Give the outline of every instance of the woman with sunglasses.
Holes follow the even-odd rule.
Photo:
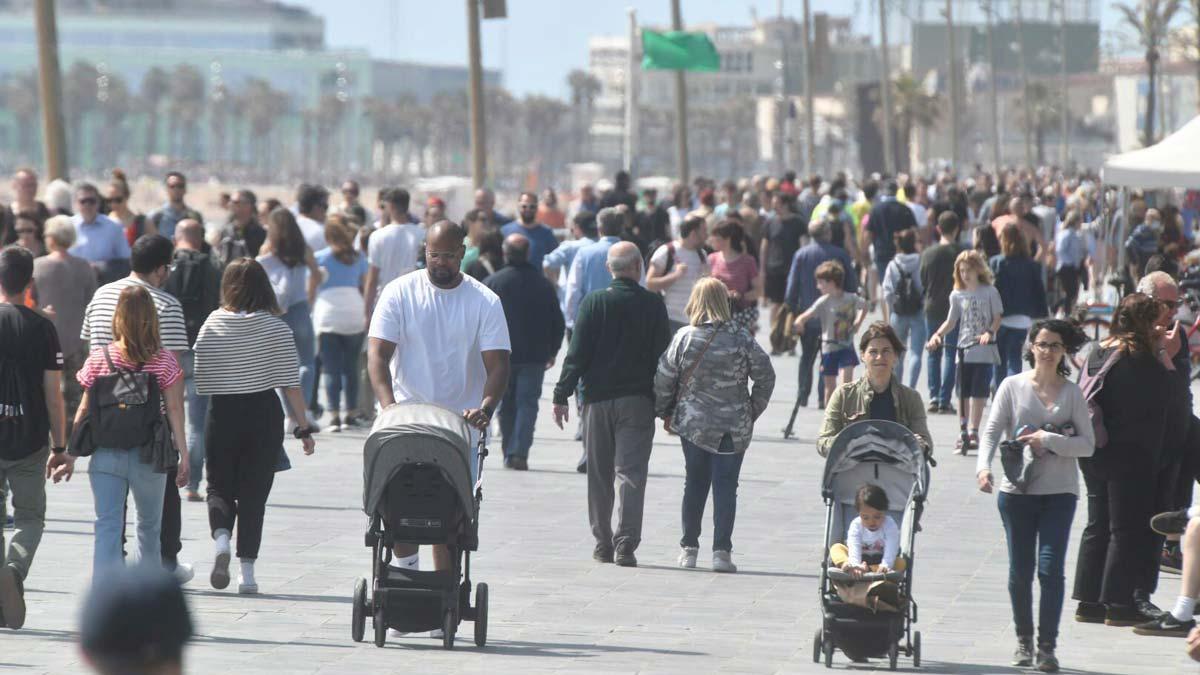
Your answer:
[[[1009,557],[1008,586],[1018,644],[1011,663],[1015,667],[1036,667],[1043,672],[1056,672],[1059,668],[1055,650],[1065,590],[1065,558],[1078,497],[1078,460],[1093,455],[1095,442],[1086,400],[1079,386],[1067,379],[1069,358],[1086,343],[1086,336],[1072,322],[1045,318],[1033,323],[1023,357],[1034,369],[1006,377],[998,389],[984,432],[977,462],[977,480],[980,491],[991,494],[995,481],[990,467],[999,450],[1003,471],[997,502],[1006,535]],[[1032,585],[1036,568],[1040,589],[1035,663]]]
[[[144,214],[137,213],[132,210],[129,203],[131,194],[125,173],[119,169],[113,169],[105,201],[110,210],[109,217],[123,227],[127,241],[131,247],[137,238],[145,234],[154,234],[158,231],[153,224],[148,222]]]

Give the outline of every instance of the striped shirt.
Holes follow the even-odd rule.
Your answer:
[[[161,345],[164,349],[175,351],[186,351],[190,348],[181,304],[174,296],[134,276],[130,276],[105,285],[98,289],[85,310],[80,339],[89,342],[89,349],[94,350],[113,342],[112,331],[113,317],[121,292],[129,286],[138,285],[145,287],[150,293],[158,314]]]
[[[195,344],[195,377],[198,395],[230,395],[255,393],[282,387],[296,387],[300,385],[298,356],[291,330],[280,318],[266,312],[238,313],[219,308],[212,313],[201,328]]]
[[[159,350],[152,359],[141,366],[131,361],[118,348],[109,348],[108,356],[118,369],[135,371],[141,369],[155,376],[160,390],[164,391],[183,378],[183,372],[174,354],[168,350]],[[112,373],[103,350],[99,348],[90,353],[85,362],[76,375],[76,379],[84,389],[91,389],[97,378]]]

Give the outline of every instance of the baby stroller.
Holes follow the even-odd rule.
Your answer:
[[[487,633],[488,589],[484,582],[475,588],[475,605],[471,607],[470,552],[478,549],[478,509],[482,499],[481,478],[472,486],[470,429],[461,415],[436,405],[408,403],[391,406],[380,414],[364,447],[364,510],[370,519],[364,542],[372,551],[371,595],[368,599],[366,579],[356,579],[353,600],[352,639],[362,642],[367,615],[372,616],[375,646],[384,647],[388,627],[404,632],[443,630],[443,647],[451,650],[459,623],[464,619],[474,621],[474,641],[479,648],[485,646]],[[399,570],[390,566],[395,544],[446,544],[454,567],[445,571]],[[481,475],[487,451],[483,436],[479,437],[477,475]]]
[[[900,651],[913,658],[914,667],[920,667],[921,636],[910,628],[917,620],[918,607],[912,595],[915,538],[928,488],[930,476],[928,461],[915,436],[906,428],[894,422],[867,420],[850,424],[838,434],[829,450],[822,485],[822,495],[827,508],[823,560],[819,591],[823,626],[815,633],[813,655],[816,664],[824,658],[825,667],[831,667],[835,648],[857,657],[888,657],[890,668],[895,671]],[[868,482],[885,489],[891,509],[888,513],[900,526],[900,555],[907,562],[904,571],[864,574],[856,583],[894,582],[900,601],[897,612],[875,611],[843,601],[834,584],[854,581],[850,574],[830,564],[829,548],[837,543],[844,543],[847,528],[857,515],[854,504],[857,490]]]

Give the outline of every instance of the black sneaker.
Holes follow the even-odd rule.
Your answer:
[[[939,406],[938,412],[942,414],[948,414],[952,415],[957,414],[956,410],[952,405],[947,403]]]
[[[604,563],[612,563],[614,560],[614,553],[612,547],[604,544],[597,544],[594,549],[592,558],[597,562]]]
[[[617,547],[614,561],[616,565],[624,567],[637,567],[637,560],[635,556],[633,547],[625,545],[618,545]]]
[[[1108,626],[1115,626],[1119,627],[1134,626],[1156,620],[1161,615],[1155,614],[1148,614],[1141,612],[1136,606],[1122,605],[1108,605],[1105,616],[1104,624]]]
[[[927,413],[931,414],[935,414],[939,412],[940,408],[939,404],[935,401],[931,401],[927,408]]]
[[[1078,604],[1075,616],[1075,621],[1083,623],[1104,623],[1106,616],[1106,609],[1102,603],[1081,601]]]
[[[1029,667],[1033,665],[1033,638],[1019,637],[1017,647],[1013,654],[1011,665],[1015,667]]]
[[[1048,673],[1058,672],[1060,667],[1053,648],[1038,648],[1036,656],[1036,667],[1038,671]]]
[[[1134,593],[1134,606],[1139,613],[1152,619],[1157,618],[1166,612],[1150,601],[1148,594],[1139,591]]]
[[[1185,638],[1192,628],[1196,626],[1195,620],[1181,622],[1168,612],[1154,620],[1134,626],[1134,634],[1143,635],[1176,637]]]
[[[0,616],[8,627],[15,630],[23,626],[25,619],[26,610],[23,587],[20,577],[15,568],[9,565],[0,565]]]
[[[1150,521],[1150,527],[1157,533],[1165,536],[1170,535],[1180,535],[1185,532],[1189,518],[1186,510],[1159,513],[1152,517]]]
[[[509,469],[515,469],[514,462],[514,458],[510,457],[504,457],[503,464],[504,468]]]
[[[511,468],[520,471],[524,471],[528,470],[527,458],[515,456],[510,458],[511,462]]]
[[[1177,574],[1181,574],[1182,568],[1182,558],[1180,550],[1177,546],[1171,546],[1169,542],[1161,552],[1160,561],[1160,571]]]

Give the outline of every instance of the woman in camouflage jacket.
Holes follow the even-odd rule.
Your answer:
[[[737,484],[744,453],[750,442],[754,422],[766,408],[776,380],[770,358],[746,330],[732,322],[726,286],[715,278],[703,278],[695,285],[686,309],[690,324],[680,329],[661,358],[655,378],[656,415],[681,439],[685,461],[686,475],[682,509],[683,533],[679,563],[682,567],[695,568],[703,514],[711,485],[714,506],[713,571],[736,572],[731,556],[731,536],[735,518]]]

